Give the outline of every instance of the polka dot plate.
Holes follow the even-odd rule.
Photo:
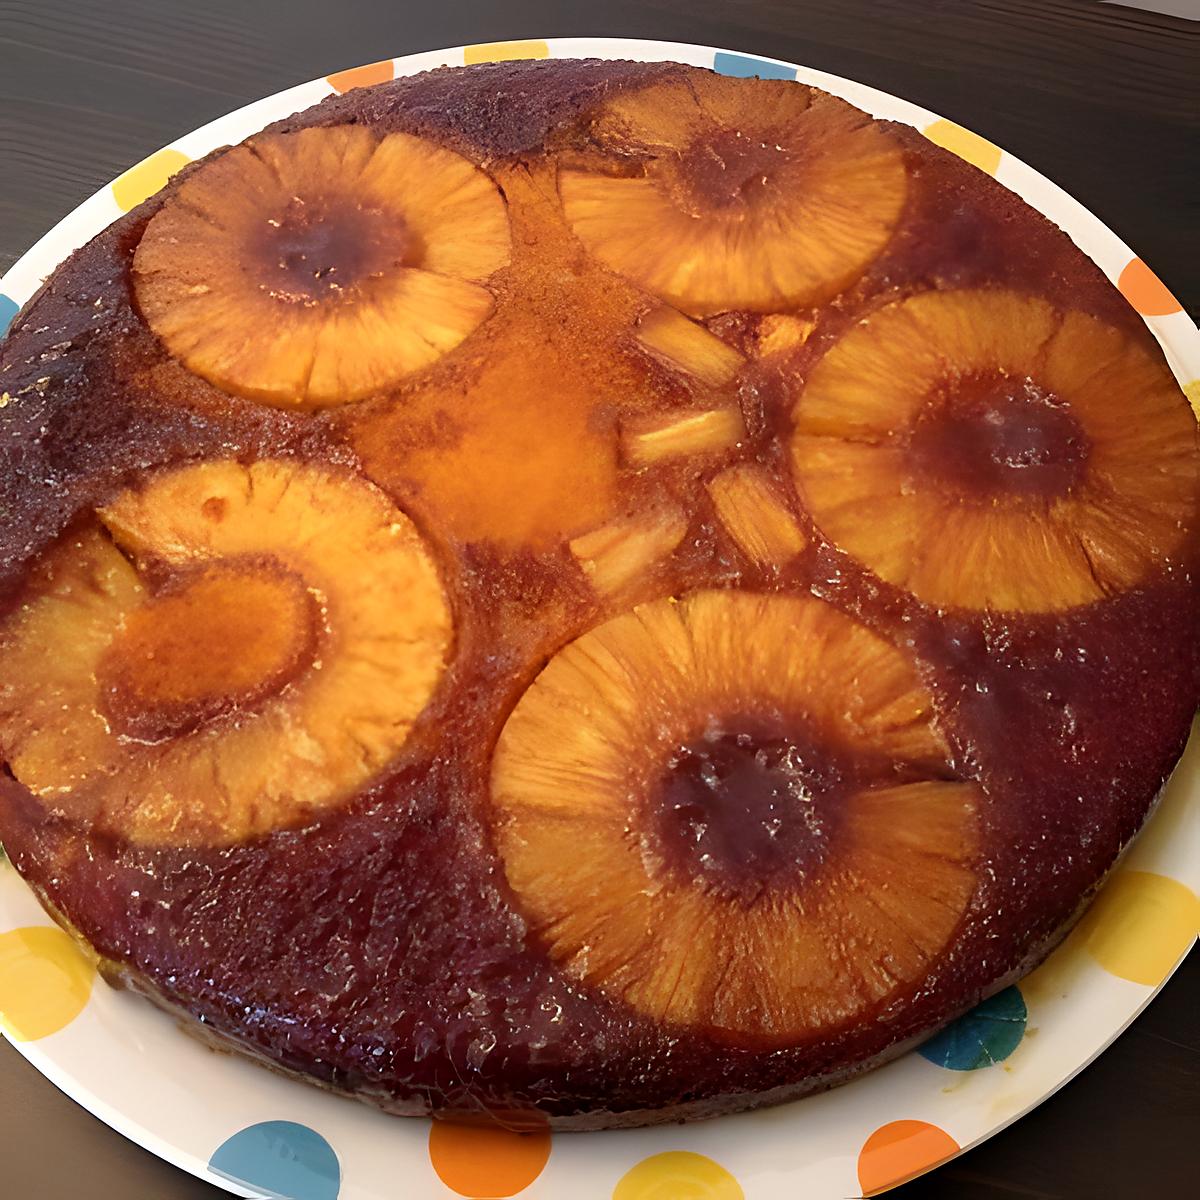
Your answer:
[[[904,1058],[834,1091],[774,1109],[687,1126],[554,1137],[392,1118],[201,1047],[142,999],[97,985],[94,968],[49,920],[9,864],[0,860],[0,1026],[22,1054],[53,1083],[119,1132],[171,1162],[238,1195],[303,1200],[369,1200],[522,1197],[532,1200],[807,1200],[877,1194],[954,1156],[1026,1113],[1091,1061],[1137,1016],[1192,946],[1200,917],[1200,740],[1196,734],[1152,821],[1067,942],[1034,974],[982,1004]],[[1049,181],[987,140],[917,106],[841,78],[771,60],[697,46],[623,39],[569,38],[470,46],[418,54],[338,72],[250,105],[187,135],[126,172],[51,230],[0,281],[0,331],[62,258],[160,187],[183,164],[333,93],[440,66],[513,58],[588,57],[683,61],[733,75],[799,79],[839,95],[877,116],[910,124],[1009,187],[1067,231],[1145,318],[1193,403],[1200,408],[1200,333],[1156,276],[1101,222]]]

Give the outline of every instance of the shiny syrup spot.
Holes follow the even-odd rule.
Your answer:
[[[651,804],[651,823],[657,848],[669,869],[750,901],[784,877],[796,882],[825,862],[839,819],[842,799],[850,789],[849,770],[838,758],[802,729],[776,730],[747,723],[737,726],[714,727],[673,751]]]
[[[260,264],[262,287],[274,298],[293,303],[310,304],[334,299],[363,281],[417,263],[420,257],[418,241],[403,222],[381,210],[345,202],[330,206],[294,198],[282,215],[265,220],[253,250]]]
[[[909,446],[913,463],[924,476],[942,480],[964,498],[1025,494],[1050,498],[1066,495],[1081,477],[1090,447],[1081,426],[1064,403],[1030,379],[980,374],[965,376],[939,390],[916,421]]]

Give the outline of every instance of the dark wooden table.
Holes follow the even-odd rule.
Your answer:
[[[901,95],[974,129],[1046,173],[1095,211],[1148,261],[1193,314],[1200,310],[1200,92],[1200,23],[1085,0],[605,0],[604,4],[529,0],[407,0],[0,0],[0,271],[78,202],[157,147],[247,101],[344,67],[440,46],[551,35],[610,34],[698,42],[775,56],[847,76]],[[1197,1162],[1196,1117],[1200,1110],[1200,958],[1194,955],[1141,1019],[1101,1059],[1034,1114],[938,1172],[892,1193],[903,1200],[1080,1200],[1193,1194]],[[171,1200],[222,1195],[129,1144],[71,1103],[0,1042],[0,1195],[18,1200]],[[1138,0],[1199,18],[1200,0]]]

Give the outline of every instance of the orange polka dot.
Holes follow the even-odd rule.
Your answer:
[[[525,1133],[517,1133],[492,1125],[461,1124],[436,1119],[431,1126],[429,1140],[429,1155],[432,1166],[443,1184],[460,1195],[475,1200],[494,1200],[513,1196],[530,1186],[540,1175],[548,1160],[551,1148],[551,1135],[548,1129]]]
[[[960,1150],[960,1146],[948,1133],[936,1126],[920,1120],[898,1120],[880,1127],[871,1134],[860,1151],[858,1162],[859,1184],[866,1196],[875,1195],[907,1181],[949,1159]]]
[[[394,78],[394,61],[390,59],[337,72],[326,77],[326,81],[339,93],[344,93],[356,88],[366,87],[389,81]]]
[[[1122,270],[1118,279],[1118,288],[1132,306],[1143,316],[1167,315],[1181,310],[1181,304],[1140,258],[1134,258]]]

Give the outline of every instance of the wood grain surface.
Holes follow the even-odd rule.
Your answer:
[[[0,0],[0,272],[71,208],[147,153],[233,108],[301,81],[380,58],[449,45],[552,35],[624,35],[696,42],[774,56],[857,79],[916,102],[977,131],[1048,175],[1099,215],[1149,263],[1194,315],[1200,308],[1200,23],[1088,0],[610,0],[601,3],[465,0]],[[1161,996],[1102,1058],[1032,1115],[930,1176],[890,1193],[902,1200],[1090,1200],[1193,1194],[1197,1161],[1195,1125],[1200,1106],[1200,960],[1195,953]],[[6,1044],[0,1043],[0,1195],[7,1200],[215,1200],[223,1193],[183,1174],[122,1139],[57,1092]]]

